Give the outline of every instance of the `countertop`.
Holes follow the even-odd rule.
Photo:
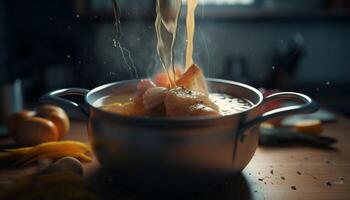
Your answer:
[[[325,128],[324,135],[334,137],[339,141],[331,149],[321,149],[303,146],[283,147],[259,147],[248,166],[224,188],[201,196],[179,197],[166,197],[162,196],[161,199],[270,199],[350,199],[350,193],[350,120],[344,117],[338,116],[337,121],[332,123],[325,124]],[[120,195],[115,189],[113,185],[108,185],[109,177],[99,173],[100,166],[95,158],[92,163],[84,164],[84,178],[95,187],[104,188],[103,195],[107,200]],[[0,169],[0,183],[21,177],[30,175],[38,169],[35,165],[30,167],[14,169]],[[73,122],[70,133],[66,139],[88,141],[84,122]],[[143,195],[129,194],[117,199],[145,199]],[[11,139],[7,138],[0,138],[0,146],[8,145],[12,143]],[[147,199],[155,199],[148,195]]]

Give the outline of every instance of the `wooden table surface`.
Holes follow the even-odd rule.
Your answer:
[[[334,145],[334,149],[320,149],[300,146],[294,147],[259,147],[250,163],[238,177],[236,182],[229,183],[228,186],[215,194],[211,194],[212,199],[317,199],[350,199],[350,120],[339,116],[337,122],[325,124],[325,130],[323,134],[338,139],[338,143]],[[32,167],[17,169],[0,169],[0,183],[31,174],[38,169],[33,165]],[[87,141],[85,126],[83,122],[74,122],[68,139]],[[93,182],[91,178],[100,168],[98,163],[95,158],[92,163],[84,164],[84,177],[94,184],[101,184]],[[0,141],[0,145],[11,143],[11,140],[3,137]],[[106,188],[106,193],[110,193],[108,197],[115,197],[115,194]],[[139,194],[131,199],[143,199]],[[189,198],[201,199],[201,197],[192,197]],[[169,199],[166,196],[161,199]],[[178,199],[185,199],[184,196]]]

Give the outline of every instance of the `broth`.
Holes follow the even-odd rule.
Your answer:
[[[214,102],[219,108],[219,113],[222,115],[229,115],[242,112],[252,107],[253,105],[251,102],[246,99],[241,98],[237,98],[227,94],[217,93],[210,93],[209,96],[210,100]]]
[[[219,108],[219,113],[224,116],[239,113],[244,111],[247,110],[253,106],[253,103],[246,99],[240,98],[235,97],[227,94],[217,93],[210,93],[209,96],[210,100],[216,104]],[[104,97],[101,98],[94,103],[94,106],[102,109],[108,111],[113,112],[113,105],[120,104],[131,103],[133,100],[134,93],[126,93],[128,94],[111,95]]]

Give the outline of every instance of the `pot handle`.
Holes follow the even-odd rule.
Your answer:
[[[288,100],[298,102],[302,104],[300,105],[296,105],[278,108],[266,112],[246,123],[245,122],[243,126],[240,130],[240,133],[242,133],[246,130],[254,126],[255,125],[273,118],[290,115],[295,114],[305,114],[312,113],[318,110],[319,109],[319,105],[309,97],[303,94],[292,92],[280,92],[268,96],[263,100],[262,105],[263,105],[269,102],[277,100]]]
[[[53,104],[58,106],[65,110],[71,117],[80,118],[86,119],[87,118],[89,114],[88,107],[85,101],[85,97],[89,90],[81,88],[64,88],[66,89],[61,89],[49,92],[42,96],[39,100],[39,104]],[[75,100],[70,100],[70,99],[74,99]]]

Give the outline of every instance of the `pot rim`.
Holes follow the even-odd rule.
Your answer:
[[[258,102],[253,104],[253,106],[248,109],[241,112],[235,113],[230,115],[220,116],[211,116],[189,117],[157,117],[151,116],[153,117],[147,116],[128,116],[116,113],[105,111],[93,105],[94,102],[89,101],[90,96],[97,92],[113,86],[118,85],[124,83],[132,83],[140,81],[142,79],[134,79],[115,82],[102,85],[95,88],[91,90],[85,95],[84,99],[88,106],[93,109],[100,114],[105,116],[114,120],[131,121],[138,122],[142,121],[143,122],[175,123],[179,123],[184,122],[184,123],[193,122],[212,121],[228,119],[241,115],[245,115],[252,110],[258,107],[263,101],[263,96],[261,92],[257,89],[249,85],[233,81],[226,80],[213,78],[207,78],[207,80],[210,84],[211,82],[232,85],[238,86],[245,89],[249,90],[255,93],[258,98]]]

